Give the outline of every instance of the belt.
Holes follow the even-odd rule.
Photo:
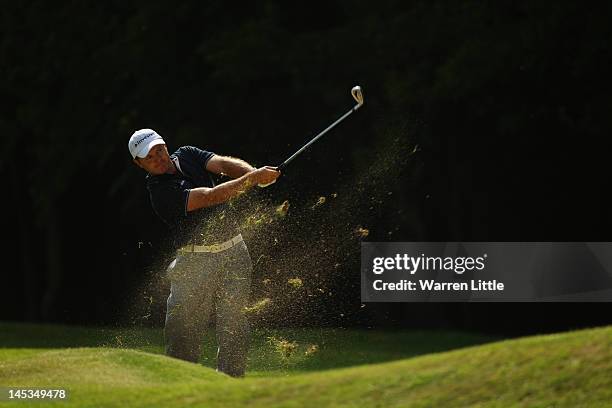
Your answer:
[[[209,253],[216,253],[224,251],[236,245],[241,242],[243,242],[243,238],[241,234],[238,235],[225,242],[216,244],[208,245],[197,245],[193,244],[191,245],[187,245],[178,249],[178,253],[202,253],[200,252]]]

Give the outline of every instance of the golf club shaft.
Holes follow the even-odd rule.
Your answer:
[[[287,159],[280,165],[276,168],[280,171],[297,156],[310,146],[313,143],[347,117],[361,106],[361,104],[357,104],[349,111],[343,115],[337,120],[317,135],[305,145]]]

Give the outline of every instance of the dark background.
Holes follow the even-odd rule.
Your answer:
[[[1,319],[95,325],[161,324],[167,284],[157,277],[170,259],[164,227],[151,211],[141,171],[131,164],[126,142],[134,130],[151,126],[165,138],[171,151],[185,144],[239,157],[256,165],[277,164],[353,105],[348,90],[360,83],[367,99],[364,108],[294,161],[275,186],[254,192],[244,207],[273,207],[288,199],[292,206],[287,217],[266,227],[248,241],[255,267],[254,298],[272,295],[278,307],[256,321],[263,325],[323,325],[371,327],[452,328],[513,334],[561,330],[612,322],[609,304],[377,304],[362,306],[359,300],[359,239],[375,241],[610,241],[609,152],[606,141],[611,132],[612,7],[571,1],[518,2],[336,1],[297,2],[265,1],[242,4],[214,1],[154,2],[8,2],[0,10],[0,170],[3,182]],[[292,293],[285,285],[287,277],[302,276],[305,287]],[[354,232],[358,227],[370,229],[365,239]],[[314,206],[320,196],[328,197],[325,205]]]

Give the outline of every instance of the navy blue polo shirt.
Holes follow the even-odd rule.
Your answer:
[[[147,175],[146,183],[153,209],[159,218],[170,228],[176,248],[192,243],[203,244],[222,242],[234,236],[236,231],[225,223],[214,223],[208,225],[211,217],[218,218],[220,212],[225,219],[225,205],[223,205],[187,212],[187,203],[190,190],[199,187],[214,187],[211,175],[206,169],[206,165],[214,153],[191,146],[183,146],[170,156],[173,161],[178,160],[178,170],[176,174]]]

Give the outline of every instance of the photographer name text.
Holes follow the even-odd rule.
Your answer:
[[[377,291],[463,291],[504,291],[504,283],[494,280],[477,280],[473,279],[467,282],[439,282],[432,280],[426,280],[422,279],[417,281],[401,280],[397,282],[385,282],[381,280],[375,280],[373,283],[373,289]]]

